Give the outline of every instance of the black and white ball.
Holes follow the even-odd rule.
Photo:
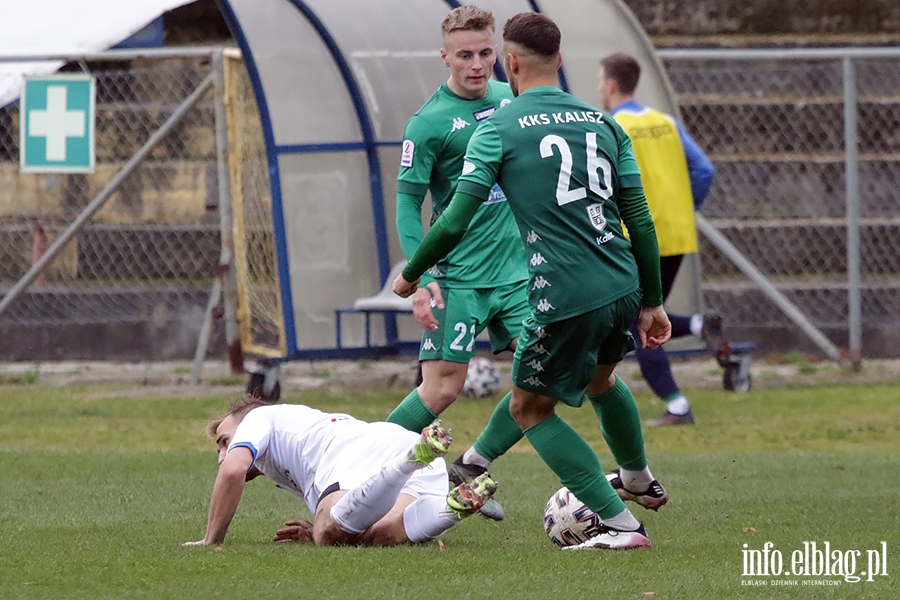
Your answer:
[[[596,535],[601,522],[599,516],[592,511],[572,494],[567,487],[562,487],[547,502],[544,513],[544,528],[551,541],[559,547],[577,545]]]
[[[471,398],[482,398],[494,395],[500,391],[500,380],[498,371],[493,361],[486,357],[476,356],[471,359],[468,365],[466,380],[462,392],[464,396]]]

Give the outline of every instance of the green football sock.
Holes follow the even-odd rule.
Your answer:
[[[474,445],[475,450],[482,456],[491,462],[514,446],[524,435],[510,413],[509,408],[512,392],[508,392],[496,406],[491,418],[483,431],[478,437]]]
[[[580,435],[558,416],[554,414],[525,431],[525,435],[544,461],[557,475],[565,486],[602,519],[609,519],[622,512],[626,507],[615,491],[607,481],[595,452]]]
[[[417,389],[413,389],[408,395],[390,414],[385,421],[397,424],[411,431],[418,433],[433,422],[438,417],[424,403],[419,394]]]
[[[615,385],[603,394],[595,395],[586,395],[601,422],[601,431],[618,465],[624,469],[638,471],[643,469],[648,465],[646,457],[639,413],[632,393],[623,380],[617,376]]]

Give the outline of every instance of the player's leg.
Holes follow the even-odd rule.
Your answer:
[[[544,461],[557,475],[565,486],[601,518],[603,528],[594,541],[594,547],[624,548],[649,546],[649,540],[641,524],[635,519],[606,478],[596,454],[584,438],[556,414],[555,407],[559,400],[571,406],[581,406],[585,392],[592,381],[596,367],[598,341],[606,338],[611,327],[601,310],[562,321],[541,326],[528,319],[516,353],[513,376],[514,386],[510,407],[511,413],[529,441]]]
[[[496,407],[490,420],[474,444],[455,460],[449,468],[450,480],[456,485],[472,481],[477,477],[486,473],[492,462],[521,440],[524,435],[509,412],[510,392],[503,397]],[[515,351],[523,323],[530,313],[525,284],[521,281],[489,290],[479,290],[477,296],[479,309],[487,311],[487,327],[494,355],[506,351]],[[505,516],[502,506],[495,498],[491,498],[479,511],[487,518],[498,521],[503,520]]]
[[[473,290],[443,289],[445,309],[433,308],[433,314],[439,324],[437,330],[424,332],[419,357],[422,367],[423,382],[402,400],[385,420],[400,425],[412,431],[419,431],[430,423],[457,399],[465,382],[468,363],[474,352],[474,341],[480,320],[472,301]]]
[[[321,546],[336,543],[352,543],[345,540],[361,535],[374,524],[390,512],[402,490],[416,470],[423,468],[447,452],[451,439],[447,431],[435,424],[425,428],[415,443],[386,462],[379,471],[334,500],[334,494],[322,498],[316,508],[317,517],[313,532],[314,541]],[[330,506],[327,515],[320,515],[320,508],[326,500]]]
[[[492,462],[507,451],[524,436],[509,412],[510,392],[501,399],[484,431],[479,435],[474,445],[456,460],[450,468],[451,481],[458,483],[471,479],[487,470]],[[508,350],[515,352],[519,335],[524,321],[531,314],[527,299],[526,287],[521,283],[514,283],[489,291],[487,301],[490,312],[487,325],[492,349],[495,354]]]
[[[622,379],[613,374],[614,365],[599,365],[595,373],[595,378],[586,394],[601,423],[601,431],[617,463],[621,467],[606,476],[609,482],[623,500],[631,500],[648,509],[657,510],[667,502],[668,495],[665,489],[654,477],[649,468],[646,456],[639,413],[632,393]]]
[[[683,424],[690,424],[694,422],[689,402],[675,381],[668,355],[663,347],[649,349],[638,347],[634,352],[644,378],[653,392],[666,403],[666,413],[660,417],[647,421],[648,426]],[[660,269],[662,282],[663,298],[667,298],[676,277],[684,255],[660,257]],[[639,340],[636,322],[631,329],[633,335]]]
[[[412,476],[389,513],[369,529],[363,537],[364,542],[379,545],[392,545],[409,542],[418,543],[435,539],[462,520],[478,511],[492,496],[497,487],[496,483],[485,475],[472,482],[458,486],[447,493],[448,478],[446,470],[436,463],[435,469],[419,470]]]
[[[635,340],[627,328],[627,324],[633,322],[640,310],[640,296],[638,291],[630,297],[623,298],[609,307],[609,318],[615,325],[597,352],[598,363],[585,396],[590,402],[601,423],[601,431],[620,468],[606,477],[622,499],[635,501],[647,508],[657,510],[668,500],[668,495],[651,473],[646,456],[639,412],[634,397],[625,382],[614,374],[615,367],[635,345]]]

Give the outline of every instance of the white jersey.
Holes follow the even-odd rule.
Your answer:
[[[351,489],[379,471],[390,458],[410,448],[420,436],[392,423],[368,423],[345,414],[327,413],[302,405],[273,405],[253,409],[246,415],[237,428],[229,449],[246,446],[253,454],[254,466],[284,489],[303,499],[314,515],[321,493],[336,484],[342,489]],[[437,459],[428,474],[416,472],[403,492],[418,496],[427,493],[446,493],[448,480],[443,459]]]

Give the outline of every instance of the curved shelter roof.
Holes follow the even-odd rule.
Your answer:
[[[440,21],[458,2],[450,0],[218,0],[239,45],[252,80],[263,127],[271,185],[273,218],[288,358],[328,355],[335,346],[335,308],[351,306],[355,299],[379,291],[393,263],[403,259],[393,223],[396,183],[404,123],[449,75],[440,58]],[[477,5],[493,11],[498,23],[498,44],[503,23],[517,12],[544,11],[561,26],[563,61],[561,76],[563,88],[595,105],[599,57],[618,50],[636,55],[644,68],[638,99],[674,114],[677,108],[663,71],[644,32],[621,0],[557,0],[539,3],[532,0],[481,0]],[[383,334],[389,342],[397,335],[394,322],[386,318]],[[498,64],[494,77],[505,78]]]

